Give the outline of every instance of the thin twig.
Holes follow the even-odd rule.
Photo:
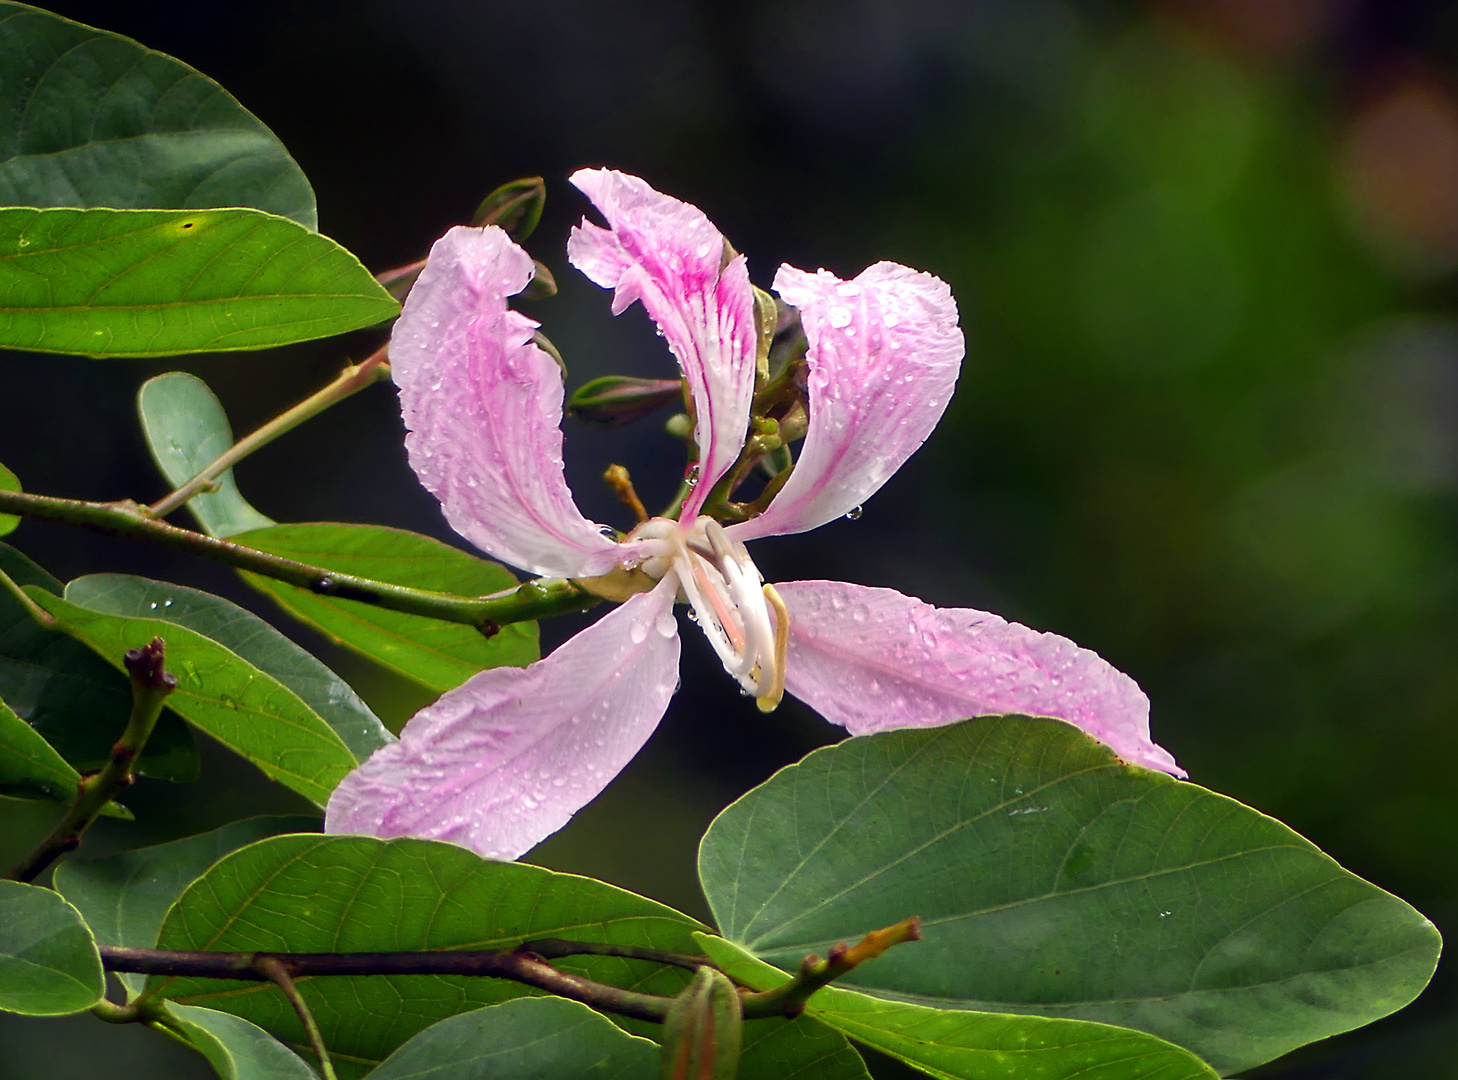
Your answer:
[[[301,1020],[324,1075],[324,1080],[337,1080],[331,1059],[319,1028],[307,1004],[300,994],[286,965],[278,957],[265,955],[258,958],[255,963],[256,969],[276,985],[284,994]]]
[[[718,967],[707,957],[648,948],[550,938],[522,942],[514,951],[548,960],[580,955],[596,955],[641,960],[695,971],[700,967]]]
[[[886,928],[869,933],[853,947],[843,942],[832,947],[824,961],[812,954],[803,959],[798,973],[787,982],[772,990],[743,995],[741,1001],[744,1019],[751,1019],[769,1016],[798,1016],[813,993],[868,960],[878,957],[894,945],[921,940],[920,918],[913,917]]]
[[[348,599],[441,620],[471,625],[490,635],[501,625],[587,609],[600,602],[600,597],[570,579],[540,578],[498,595],[469,597],[397,585],[308,564],[153,519],[134,503],[98,503],[0,490],[0,511],[155,543],[171,549],[183,551],[291,584],[321,595]]]
[[[31,882],[61,855],[78,847],[83,835],[119,790],[133,782],[132,765],[147,743],[167,697],[177,685],[177,679],[163,668],[165,644],[159,636],[144,647],[127,652],[123,660],[131,678],[133,700],[131,713],[125,730],[111,749],[110,757],[101,771],[78,781],[77,793],[70,808],[52,830],[23,861],[5,876],[23,882]]]
[[[328,408],[389,375],[386,343],[359,364],[346,367],[331,383],[237,442],[186,483],[146,509],[146,514],[156,518],[166,517],[198,494],[212,489],[215,483],[229,468],[272,441]]]
[[[40,607],[4,570],[0,568],[0,586],[21,604],[23,608],[37,624],[46,629],[52,629],[56,628],[58,621],[55,617]]]

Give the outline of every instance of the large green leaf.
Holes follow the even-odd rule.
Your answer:
[[[100,1000],[105,986],[100,959],[90,932],[75,909],[52,890],[0,879],[0,1010],[36,1016],[66,1015],[88,1009]]]
[[[75,798],[81,775],[48,742],[0,700],[0,795],[68,802]],[[113,801],[102,811],[105,815],[130,819],[132,815]]]
[[[102,574],[79,578],[66,585],[65,599],[91,610],[117,615],[151,617],[184,626],[223,646],[289,688],[336,732],[358,761],[395,739],[349,685],[318,660],[259,617],[221,597],[174,584],[126,575]]]
[[[188,885],[224,855],[254,841],[282,833],[317,831],[319,820],[297,816],[267,816],[237,821],[209,832],[150,847],[132,850],[97,859],[69,859],[56,869],[53,886],[80,912],[101,945],[154,948],[167,911]],[[146,976],[124,972],[118,976],[132,998],[141,992]]]
[[[398,305],[352,254],[331,240],[285,218],[254,210],[90,210],[0,208],[0,348],[97,356],[162,356],[180,353],[258,349],[330,336],[381,323],[398,314]]]
[[[91,611],[32,586],[26,590],[44,608],[61,620],[63,629],[121,671],[123,654],[161,636],[167,644],[166,668],[178,677],[178,685],[168,698],[169,707],[220,742],[251,760],[265,773],[322,806],[335,786],[357,763],[336,733],[295,693],[225,647],[185,627],[154,618],[123,617]]]
[[[769,1019],[747,1021],[744,1026],[738,1080],[781,1080],[792,1077],[820,1080],[871,1080],[865,1062],[842,1034],[814,1018],[803,1015],[793,1020]]]
[[[248,846],[224,858],[192,885],[170,910],[159,938],[160,948],[236,951],[379,951],[510,947],[532,938],[557,937],[696,952],[691,935],[701,924],[671,909],[600,882],[517,863],[491,862],[455,845],[414,839],[384,840],[354,836],[285,836]],[[373,976],[300,979],[299,984],[343,1076],[359,1076],[428,1025],[469,1008],[523,995],[524,986],[490,978]],[[146,993],[238,1013],[291,1045],[304,1043],[297,1016],[279,992],[267,984],[153,977]],[[686,973],[643,962],[604,957],[579,957],[555,965],[598,980],[651,993],[675,994],[684,984]]]
[[[172,1005],[169,1010],[177,1024],[223,1080],[318,1080],[318,1076],[299,1056],[252,1023],[231,1014],[194,1006]]]
[[[222,404],[202,380],[185,372],[170,372],[148,380],[138,393],[138,412],[151,455],[168,483],[178,489],[233,446],[233,434]],[[274,524],[273,520],[256,510],[241,496],[231,467],[214,480],[214,490],[193,496],[186,506],[205,532],[221,537]]]
[[[38,627],[18,601],[6,591],[0,589],[0,696],[75,768],[84,772],[99,769],[109,756],[111,746],[124,730],[131,708],[131,693],[127,677],[93,654],[89,648],[62,633]],[[165,711],[135,769],[148,777],[185,781],[196,778],[198,771],[197,749],[191,733],[175,714]],[[62,584],[14,548],[0,542],[0,567],[19,584],[35,586],[59,596]]]
[[[0,205],[49,207],[197,208],[247,206],[289,217],[311,230],[317,226],[314,196],[307,179],[276,137],[222,88],[187,65],[126,38],[97,30],[26,5],[0,2],[0,170]]]
[[[371,1075],[378,1080],[545,1080],[658,1080],[658,1044],[629,1034],[586,1006],[563,998],[521,998],[449,1018],[421,1031],[389,1056]]]
[[[1140,1032],[1086,1021],[945,1009],[887,1001],[832,986],[817,991],[808,1001],[804,1015],[945,1080],[1179,1080],[1217,1080],[1216,1073],[1192,1054],[1161,1039]],[[695,935],[705,950],[730,976],[756,989],[769,990],[787,981],[791,976],[756,959],[730,943],[706,934]]]
[[[471,627],[393,611],[351,600],[327,597],[256,575],[243,574],[248,582],[271,596],[295,616],[352,649],[436,692],[452,689],[482,669],[500,666],[524,666],[540,658],[536,623],[510,623],[488,640]],[[237,542],[328,569],[411,587],[469,596],[486,595],[515,587],[518,580],[505,568],[419,534],[377,526],[324,523],[307,523],[275,526],[234,537]]]
[[[14,492],[22,491],[19,480],[14,473],[2,464],[0,464],[0,490]],[[6,514],[0,514],[0,536],[7,535],[18,527],[20,520],[18,516]]]
[[[803,955],[912,915],[921,915],[926,938],[853,972],[845,981],[878,996],[944,1007],[1076,1017],[1149,1031],[1194,1051],[1226,1074],[1247,1068],[1313,1040],[1368,1023],[1412,1001],[1433,973],[1441,942],[1432,924],[1400,900],[1354,876],[1282,824],[1221,795],[1121,763],[1105,748],[1066,723],[998,716],[940,728],[887,732],[817,751],[736,802],[713,823],[700,848],[700,879],[724,934],[780,968],[792,969]]]

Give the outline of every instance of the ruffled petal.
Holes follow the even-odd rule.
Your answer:
[[[483,229],[454,227],[437,241],[394,329],[389,353],[393,377],[399,387],[409,461],[424,486],[439,498],[450,526],[482,550],[534,573],[573,576],[608,572],[622,553],[574,504],[563,474],[562,443],[563,380],[556,361],[530,341],[536,323],[507,307],[506,298],[524,288],[533,274],[531,258],[495,226]]]
[[[859,735],[899,727],[935,726],[978,715],[1013,713],[1053,717],[1073,724],[1106,744],[1127,762],[1185,777],[1169,753],[1149,740],[1149,701],[1137,684],[1094,653],[1058,635],[1039,632],[979,610],[938,608],[889,589],[868,588],[840,582],[804,581],[776,585],[791,615],[786,689],[832,721]]]
[[[745,440],[755,376],[756,344],[752,292],[743,255],[722,266],[724,238],[698,208],[656,191],[641,179],[612,170],[579,170],[569,178],[593,203],[609,223],[606,230],[585,220],[570,235],[567,252],[572,263],[595,283],[615,290],[613,310],[616,315],[639,299],[662,333],[679,363],[695,405],[700,456],[698,482],[683,506],[682,520],[694,520],[710,488],[737,458]]]
[[[790,479],[761,516],[735,527],[734,534],[740,540],[809,530],[848,513],[876,491],[921,445],[941,418],[953,391],[965,349],[955,302],[947,285],[935,276],[881,261],[846,283],[823,269],[814,274],[782,265],[773,286],[786,302],[798,308],[808,344],[809,426]]]
[[[379,750],[340,783],[329,800],[324,831],[382,837],[411,836],[454,842],[490,858],[514,859],[560,828],[631,760],[655,728],[676,688],[680,646],[672,605],[676,582],[671,576],[650,593],[635,596],[528,668],[495,668],[481,672],[410,719],[398,742]]]

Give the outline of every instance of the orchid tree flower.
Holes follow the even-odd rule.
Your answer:
[[[570,178],[604,216],[606,228],[585,220],[569,237],[568,258],[592,280],[613,291],[614,314],[639,301],[656,322],[680,367],[689,394],[698,456],[677,515],[651,518],[623,537],[581,515],[564,480],[562,452],[563,380],[557,361],[532,340],[536,324],[507,304],[533,277],[533,260],[498,228],[454,228],[437,242],[394,330],[389,354],[405,417],[409,461],[455,530],[482,550],[537,575],[636,580],[642,590],[535,664],[482,671],[410,719],[397,742],[378,751],[338,786],[328,805],[327,832],[441,838],[502,860],[515,858],[561,827],[628,763],[658,724],[677,686],[680,645],[675,603],[685,603],[732,677],[767,710],[787,691],[854,735],[1015,711],[1074,723],[1131,763],[1184,776],[1169,753],[1149,740],[1148,700],[1134,681],[1074,642],[975,610],[938,608],[891,590],[823,580],[766,584],[744,545],[758,537],[807,531],[853,511],[891,477],[930,434],[950,400],[964,350],[955,303],[944,281],[893,263],[879,262],[849,281],[782,265],[773,282],[780,299],[797,310],[805,338],[807,426],[794,468],[761,513],[727,525],[708,512],[711,490],[733,470],[746,446],[760,350],[748,268],[701,211],[616,170],[582,170]]]

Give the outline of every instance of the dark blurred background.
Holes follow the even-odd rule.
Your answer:
[[[560,297],[528,306],[566,357],[570,388],[602,373],[668,374],[671,362],[638,308],[612,320],[606,296],[566,265],[565,233],[587,208],[564,178],[580,165],[614,165],[701,206],[742,252],[761,287],[781,261],[849,276],[882,257],[932,271],[952,283],[968,337],[968,360],[947,420],[858,520],[755,547],[769,578],[830,577],[897,588],[945,606],[975,606],[1075,638],[1135,677],[1152,697],[1154,734],[1199,781],[1283,819],[1358,873],[1410,900],[1444,929],[1458,924],[1458,602],[1458,6],[1433,0],[1210,0],[1158,3],[1014,0],[780,0],[776,2],[337,0],[213,3],[57,1],[51,9],[174,54],[217,79],[279,134],[317,188],[321,227],[377,270],[411,261],[500,181],[537,173],[549,180],[548,214],[528,247],[558,275]],[[718,808],[837,732],[795,702],[768,718],[745,706],[698,635],[685,635],[684,685],[649,748],[598,802],[530,858],[554,867],[591,873],[704,915],[692,867],[695,840]],[[34,491],[99,499],[160,497],[131,401],[147,376],[186,367],[212,384],[241,433],[259,424],[375,347],[363,335],[269,354],[139,363],[4,354],[0,457]],[[277,519],[371,521],[451,536],[405,464],[394,394],[377,386],[266,449],[237,470],[245,495]],[[1299,1080],[1458,1077],[1458,985],[1442,971],[1418,1004],[1391,1020],[1308,1049],[1255,1075]],[[0,1076],[81,1076],[100,1046],[112,1078],[202,1074],[200,1063],[142,1031],[113,1031],[87,1018],[0,1024]],[[296,802],[249,770],[210,753],[202,785],[141,784],[138,825],[103,824],[93,850],[167,839]],[[61,577],[119,569],[210,588],[276,616],[223,569],[72,531],[27,523],[10,539]],[[597,476],[610,459],[628,465],[650,505],[667,502],[680,464],[658,417],[620,434],[568,427],[568,475],[588,516],[628,524]],[[298,630],[396,725],[423,702],[409,688]],[[542,627],[548,645],[573,631],[568,619]],[[24,828],[0,846],[26,847]]]

